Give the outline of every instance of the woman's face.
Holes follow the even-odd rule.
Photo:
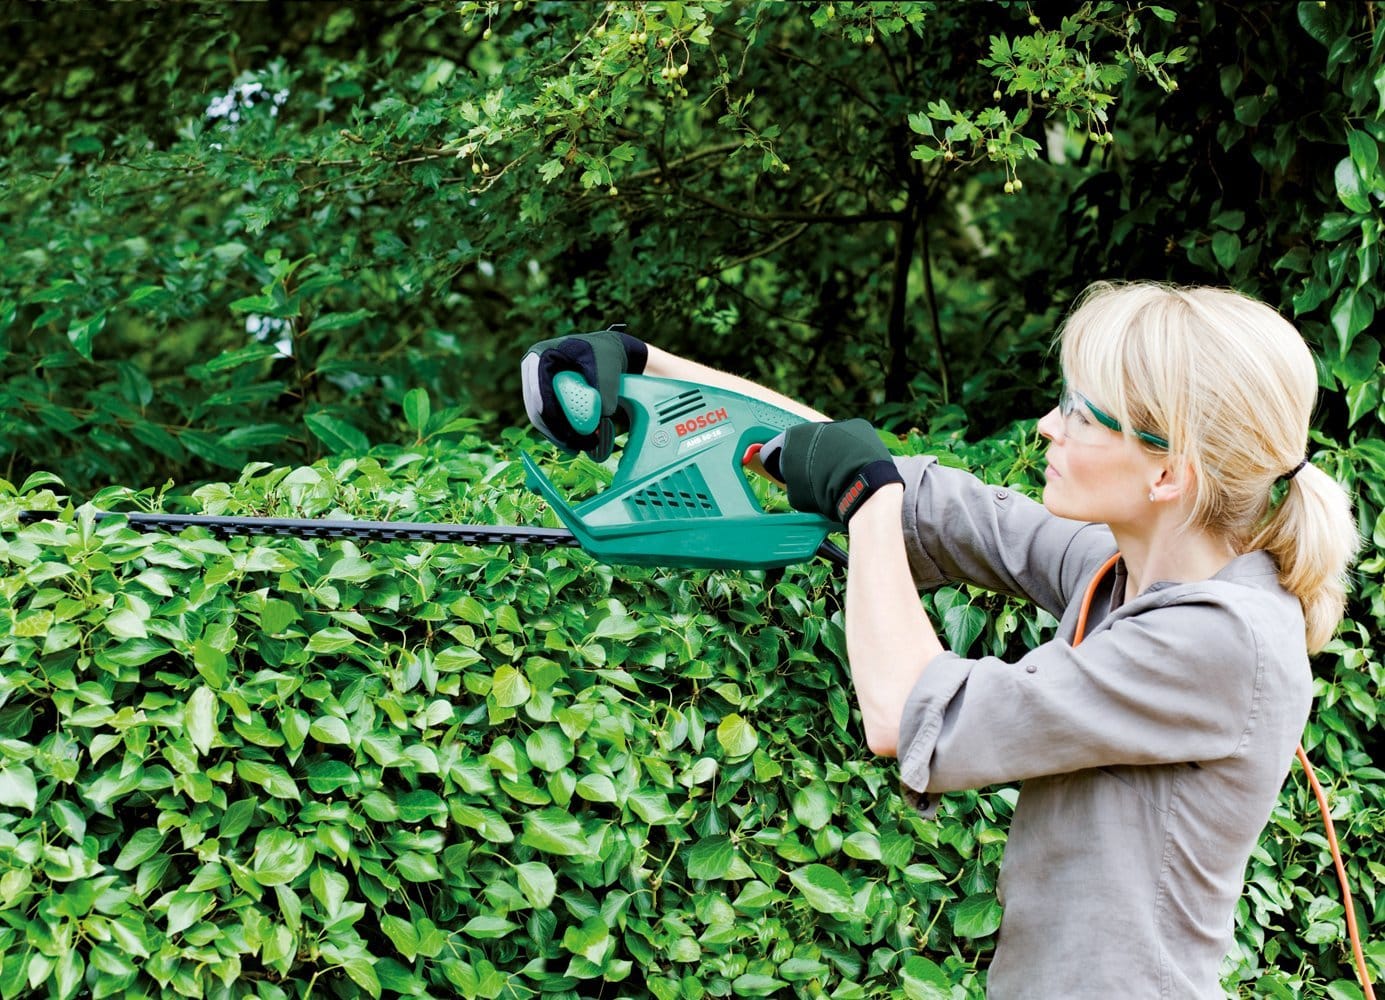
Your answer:
[[[1148,494],[1159,478],[1163,456],[1152,454],[1140,441],[1099,423],[1081,392],[1065,389],[1061,403],[1039,420],[1038,431],[1048,442],[1043,504],[1054,515],[1081,521],[1105,523],[1116,529],[1146,522],[1152,512]]]

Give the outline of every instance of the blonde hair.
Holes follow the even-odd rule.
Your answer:
[[[1275,559],[1282,585],[1302,603],[1309,652],[1317,652],[1328,642],[1345,613],[1347,569],[1360,543],[1348,496],[1337,481],[1309,463],[1291,477],[1279,503],[1271,502],[1277,483],[1305,460],[1309,428],[1317,396],[1317,373],[1312,354],[1296,329],[1269,306],[1227,288],[1172,286],[1149,282],[1123,284],[1100,282],[1086,289],[1060,332],[1062,371],[1118,420],[1127,435],[1141,429],[1167,438],[1170,452],[1187,460],[1196,476],[1192,523],[1229,540],[1238,552],[1265,550]]]

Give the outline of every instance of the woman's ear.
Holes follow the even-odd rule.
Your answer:
[[[1150,486],[1150,497],[1151,501],[1174,502],[1194,496],[1197,478],[1192,463],[1187,461],[1176,455],[1170,455],[1152,469],[1154,474]]]

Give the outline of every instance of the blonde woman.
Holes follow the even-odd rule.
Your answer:
[[[1048,445],[1042,504],[922,457],[893,459],[865,421],[834,422],[795,405],[808,420],[766,445],[761,458],[797,507],[844,520],[850,539],[846,621],[850,670],[869,748],[899,759],[905,793],[928,815],[943,792],[1021,781],[997,892],[1004,911],[987,991],[995,998],[1203,998],[1221,995],[1218,979],[1250,853],[1270,814],[1310,710],[1309,653],[1324,646],[1344,612],[1346,570],[1358,543],[1346,494],[1305,454],[1318,381],[1312,356],[1296,330],[1270,308],[1230,290],[1139,284],[1093,286],[1061,330],[1061,402],[1037,424]],[[1057,636],[1013,662],[949,653],[921,609],[917,593],[950,580],[1025,598],[1059,618]],[[604,366],[719,385],[791,406],[783,397],[646,345],[613,347],[582,344]],[[526,377],[526,399],[551,437],[564,441],[536,379]],[[536,346],[535,356],[576,338]]]

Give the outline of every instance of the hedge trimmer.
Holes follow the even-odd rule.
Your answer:
[[[596,496],[571,507],[528,454],[522,455],[527,484],[551,504],[566,528],[124,512],[99,512],[96,519],[123,518],[134,530],[175,532],[196,526],[224,536],[248,535],[440,542],[469,545],[577,546],[604,563],[656,566],[747,569],[780,567],[821,556],[844,565],[846,554],[826,537],[842,525],[818,515],[793,512],[766,512],[754,494],[742,466],[756,447],[802,419],[758,400],[723,389],[642,375],[623,376],[619,404],[630,420],[629,435],[611,484]],[[591,433],[601,417],[599,393],[574,371],[557,374],[553,384],[566,414],[579,433]],[[20,513],[22,523],[54,518],[57,512],[28,510]]]

